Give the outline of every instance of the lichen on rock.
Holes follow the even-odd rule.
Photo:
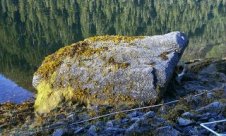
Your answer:
[[[134,105],[153,104],[160,98],[172,75],[175,67],[188,43],[186,36],[180,32],[173,32],[168,34],[155,36],[133,36],[129,37],[123,36],[100,36],[89,38],[61,49],[55,53],[45,58],[42,64],[34,75],[33,84],[38,92],[35,104],[36,111],[41,112],[48,112],[53,109],[59,104],[64,101],[73,101],[85,103],[88,106],[92,106],[104,104],[119,107],[122,105]]]

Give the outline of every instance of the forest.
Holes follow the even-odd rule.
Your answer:
[[[0,73],[13,80],[20,85],[32,91],[31,84],[33,73],[41,63],[44,57],[60,48],[64,46],[91,36],[100,35],[148,35],[163,34],[172,31],[184,31],[189,37],[189,46],[182,59],[184,61],[192,59],[215,57],[226,57],[226,0],[167,0],[85,0],[62,0],[58,1],[54,0],[44,0],[40,1],[34,0],[1,0],[0,7]]]

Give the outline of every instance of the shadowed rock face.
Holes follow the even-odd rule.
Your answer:
[[[183,33],[177,32],[172,32],[168,34],[155,36],[128,37],[120,36],[101,36],[89,38],[61,49],[55,53],[47,57],[34,75],[33,82],[34,87],[38,90],[37,98],[35,102],[36,111],[41,112],[48,112],[53,109],[63,101],[70,101],[81,102],[90,105],[112,105],[118,107],[121,105],[138,105],[146,103],[154,103],[164,91],[165,86],[166,87],[181,56],[188,43],[188,39]]]

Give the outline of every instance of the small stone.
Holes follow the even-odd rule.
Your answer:
[[[224,108],[225,107],[222,103],[218,102],[214,102],[210,104],[197,110],[197,112],[202,113],[210,112],[211,113],[217,113],[221,112]]]
[[[93,125],[89,128],[88,132],[88,136],[97,136],[96,130],[98,129],[95,127],[97,126]]]
[[[187,126],[193,123],[191,120],[185,119],[180,117],[179,119],[178,117],[178,124],[181,126]]]
[[[213,113],[205,112],[207,113],[199,114],[198,113],[198,118],[199,116],[198,120],[203,122],[207,122],[210,118],[214,118],[216,115],[217,117],[217,113]]]
[[[208,92],[210,93],[207,93],[207,97],[208,99],[212,99],[214,96],[212,92]]]
[[[65,130],[61,129],[56,129],[52,135],[53,136],[63,136],[65,134]]]
[[[121,120],[121,123],[128,123],[129,119],[125,118]]]
[[[186,112],[182,114],[181,117],[186,118],[194,118],[195,116],[195,115],[189,112]]]
[[[106,124],[107,127],[113,127],[113,122],[112,121],[108,121]]]
[[[178,131],[171,126],[165,126],[157,128],[155,132],[154,133],[155,136],[179,136],[180,134]]]
[[[148,118],[153,118],[155,116],[155,112],[151,111],[148,112],[143,115],[143,116],[145,119]]]
[[[140,119],[141,118],[135,117],[134,117],[130,119],[132,120],[130,121],[134,122]]]

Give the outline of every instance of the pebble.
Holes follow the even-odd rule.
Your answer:
[[[114,126],[112,121],[108,121],[106,124],[107,127],[113,127]]]
[[[202,113],[209,112],[213,113],[217,113],[221,112],[224,107],[225,107],[222,103],[218,102],[214,102],[210,104],[197,110],[197,112]]]
[[[179,117],[181,118],[178,118],[177,122],[178,121],[179,126],[187,126],[193,123],[191,120],[183,118]]]
[[[134,122],[140,119],[141,118],[135,117],[130,119],[132,120],[130,121]]]
[[[61,129],[56,129],[52,135],[53,136],[63,136],[65,134],[65,130]]]

